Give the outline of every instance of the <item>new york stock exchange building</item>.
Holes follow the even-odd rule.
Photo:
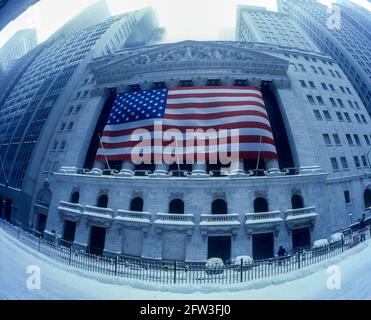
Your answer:
[[[185,41],[176,43],[127,48],[95,59],[85,68],[78,86],[72,87],[70,97],[51,136],[48,149],[39,164],[43,168],[55,165],[53,170],[41,170],[36,178],[36,190],[27,219],[29,227],[42,232],[45,238],[59,238],[77,248],[96,254],[111,256],[119,255],[160,260],[203,261],[216,256],[229,262],[242,255],[260,259],[274,257],[280,245],[289,250],[311,247],[315,240],[326,238],[350,224],[350,213],[354,222],[370,207],[371,173],[367,159],[368,144],[371,139],[370,118],[356,94],[351,95],[360,107],[356,110],[331,106],[331,99],[348,101],[339,90],[329,93],[328,84],[353,88],[334,60],[323,54],[259,43]],[[149,142],[152,138],[150,121],[163,119],[163,127],[188,128],[239,128],[241,156],[228,163],[205,161],[165,163],[133,163],[129,153],[135,145],[130,139],[130,133],[141,124],[150,131]],[[325,76],[313,71],[318,68],[331,69],[342,75],[341,79],[334,79],[328,72]],[[355,117],[354,113],[365,116],[366,123],[348,122],[347,117]],[[149,145],[144,152],[154,153]],[[60,130],[72,123],[68,130]]]

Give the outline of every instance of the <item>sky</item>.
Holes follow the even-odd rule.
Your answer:
[[[113,0],[107,0],[110,10],[113,15],[139,9],[146,6],[152,6],[157,13],[159,19],[160,25],[167,28],[166,42],[178,41],[187,39],[200,40],[214,40],[218,39],[222,40],[233,39],[236,15],[236,8],[238,4],[244,5],[254,5],[263,6],[270,10],[276,11],[276,0],[160,0],[137,0],[133,1]],[[44,41],[49,37],[60,27],[67,21],[80,11],[97,0],[41,0],[29,9],[6,27],[0,33],[0,47],[17,31],[24,28],[36,28],[37,30],[39,43]],[[371,10],[371,4],[366,0],[352,0],[355,2]],[[328,5],[333,1],[331,0],[319,0]]]

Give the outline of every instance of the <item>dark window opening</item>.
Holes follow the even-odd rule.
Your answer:
[[[369,208],[370,210],[371,206],[371,191],[369,188],[365,190],[364,195],[364,204],[366,209]]]
[[[261,198],[263,197],[259,197],[254,200],[254,212],[257,213],[264,212],[268,212],[268,204],[266,200],[267,199]]]
[[[230,261],[231,257],[231,236],[209,236],[208,239],[208,259],[213,258],[221,258],[225,263]]]
[[[345,190],[344,193],[344,195],[345,203],[348,204],[351,202],[350,198],[350,194],[349,190]]]
[[[107,208],[108,204],[108,196],[106,195],[101,195],[98,199],[97,203],[97,207],[103,208]]]
[[[75,191],[77,192],[75,192],[71,195],[70,202],[73,203],[77,204],[79,201],[80,196],[79,192]]]
[[[130,205],[130,211],[142,212],[143,210],[144,203],[142,198],[141,197],[137,197],[133,199],[132,198]]]
[[[304,208],[304,203],[303,199],[300,195],[294,194],[296,195],[293,195],[291,199],[292,209],[297,209]]]
[[[294,250],[297,249],[307,249],[311,247],[311,238],[310,229],[311,228],[307,227],[305,228],[301,228],[292,230],[292,246]]]
[[[271,258],[274,256],[274,237],[273,233],[264,233],[260,234],[253,234],[252,236],[253,258],[255,260],[259,260]]]
[[[107,229],[99,227],[93,226],[91,228],[89,245],[88,248],[88,252],[92,254],[98,255],[102,255],[104,250],[105,244],[106,230]]]
[[[62,245],[69,247],[73,244],[75,237],[76,226],[76,222],[68,220],[65,220],[64,225],[63,234],[63,238]]]
[[[221,199],[217,199],[212,202],[212,214],[228,214],[228,206],[225,200]]]
[[[184,202],[180,199],[174,199],[170,202],[169,207],[169,213],[180,214],[184,214]]]

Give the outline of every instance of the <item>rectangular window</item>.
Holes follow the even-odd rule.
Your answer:
[[[354,109],[354,105],[353,105],[352,101],[348,100],[348,103],[351,108]]]
[[[329,71],[332,77],[335,77],[335,74],[334,73],[330,68]]]
[[[346,134],[346,138],[349,145],[352,146],[354,145],[353,142],[352,138],[350,134]]]
[[[333,85],[331,84],[329,84],[329,88],[330,86],[331,91],[335,91],[335,89]]]
[[[346,86],[347,93],[350,94],[351,94],[351,92],[349,88],[347,87]]]
[[[364,167],[368,167],[368,163],[366,158],[367,157],[363,155],[362,157],[361,155],[362,162]]]
[[[307,95],[307,98],[310,104],[314,105],[315,103],[314,99],[311,95]]]
[[[352,122],[350,117],[348,113],[346,112],[345,111],[344,115],[347,121],[350,123]]]
[[[321,114],[320,113],[318,110],[313,110],[316,120],[322,120]]]
[[[310,81],[308,82],[311,88],[314,89],[315,87],[315,85],[313,81]]]
[[[323,111],[325,119],[329,121],[333,120],[332,119],[330,114],[329,111],[325,110]]]
[[[369,137],[366,135],[364,135],[364,138],[367,145],[370,146],[371,145]]]
[[[302,87],[307,87],[306,84],[304,80],[299,80],[300,83]]]
[[[357,101],[354,101],[354,104],[359,111],[360,109],[359,105]]]
[[[325,75],[325,73],[323,69],[321,68],[323,67],[318,67],[319,70],[322,75]]]
[[[335,70],[335,74],[336,72],[337,77],[341,79],[342,77],[339,72]]]
[[[339,167],[338,162],[336,158],[330,158],[333,171],[334,170],[339,170]]]
[[[360,162],[358,156],[355,156],[353,157],[356,168],[360,168]]]
[[[344,108],[344,105],[341,99],[338,98],[337,101],[340,107],[343,108]]]
[[[316,74],[318,74],[318,73],[317,69],[313,66],[311,66],[312,71]]]
[[[323,134],[323,138],[325,143],[327,146],[331,146],[332,145],[330,137],[328,134]]]
[[[341,162],[343,169],[348,169],[348,165],[346,157],[341,157],[340,160],[341,158]]]
[[[324,102],[321,96],[316,96],[316,98],[318,102],[320,105],[324,105]]]
[[[341,142],[338,134],[333,134],[333,138],[336,145],[339,146],[341,145]]]
[[[329,98],[330,102],[333,107],[337,107],[336,103],[334,98]]]
[[[367,122],[365,116],[361,114],[362,115],[360,115],[363,122],[367,124]]]
[[[300,71],[305,72],[306,72],[306,70],[304,66],[302,64],[298,64]]]
[[[347,204],[351,203],[350,196],[350,192],[347,190],[344,191],[344,195],[345,203]]]
[[[362,123],[358,114],[354,114],[356,119],[358,123]]]
[[[361,144],[360,140],[357,134],[352,135],[354,136],[354,140],[357,146],[360,146]]]
[[[340,85],[340,89],[344,94],[345,92],[345,91],[343,87],[341,86]]]
[[[336,112],[336,114],[338,118],[339,121],[344,121],[343,117],[341,113],[342,112]]]
[[[324,90],[328,90],[328,89],[325,83],[321,83],[322,87]]]

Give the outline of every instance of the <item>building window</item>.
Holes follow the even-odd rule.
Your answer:
[[[364,167],[368,167],[368,163],[366,158],[367,157],[363,155],[362,157],[361,155],[362,162]]]
[[[328,146],[332,145],[331,140],[328,134],[323,134],[323,138],[326,145]]]
[[[315,85],[313,81],[310,81],[308,82],[311,88],[314,89],[315,89]]]
[[[339,72],[335,70],[335,74],[336,74],[338,78],[342,79],[342,77]]]
[[[341,113],[342,112],[336,112],[336,114],[338,118],[339,121],[344,121],[343,117]]]
[[[371,144],[369,137],[366,135],[364,135],[364,138],[367,145],[370,146]]]
[[[346,134],[346,138],[349,145],[352,146],[354,145],[353,142],[352,138],[350,134]]]
[[[323,112],[326,120],[331,121],[332,119],[330,114],[329,111],[325,110]]]
[[[348,169],[348,165],[346,157],[342,157],[340,158],[343,169]]]
[[[184,214],[184,202],[180,199],[173,199],[169,204],[169,213],[178,214]]]
[[[356,119],[358,123],[362,123],[358,114],[354,114]]]
[[[366,125],[367,123],[365,116],[361,114],[361,116],[360,114],[362,120]]]
[[[321,83],[322,87],[324,90],[328,90],[328,89],[325,83]]]
[[[217,199],[212,202],[212,214],[228,214],[228,209],[226,201],[225,201],[222,199]]]
[[[56,150],[58,146],[58,141],[54,141],[52,150]]]
[[[317,69],[313,66],[311,66],[312,71],[316,74],[318,74],[318,73]]]
[[[337,99],[338,103],[341,108],[344,108],[344,105],[341,99]]]
[[[62,141],[60,145],[60,150],[63,151],[64,150],[66,145],[66,141]]]
[[[347,204],[351,203],[350,196],[350,192],[347,190],[344,191],[344,195],[345,203]]]
[[[298,195],[299,194],[294,194],[291,199],[292,209],[297,209],[304,208],[304,202],[302,196]]]
[[[323,69],[321,68],[323,67],[318,67],[319,70],[322,75],[325,75],[325,73]]]
[[[69,121],[68,130],[71,130],[73,128],[74,122],[70,122]]]
[[[333,85],[331,84],[329,84],[329,88],[330,86],[331,91],[335,91],[335,89]]]
[[[348,113],[346,112],[345,111],[344,115],[347,121],[350,123],[352,122],[350,117]]]
[[[360,140],[357,134],[354,134],[354,138],[356,145],[360,146],[361,144]]]
[[[341,144],[341,142],[338,134],[333,134],[333,138],[335,143],[335,145],[340,146]]]
[[[130,211],[142,212],[143,210],[144,203],[142,198],[140,197],[136,197],[132,199],[130,203]]]
[[[353,105],[352,101],[348,100],[348,103],[351,108],[354,109],[354,105]]]
[[[321,96],[316,96],[316,98],[318,102],[320,105],[324,105],[324,102]]]
[[[315,103],[314,99],[311,95],[307,95],[307,98],[310,104],[314,105]]]
[[[336,103],[334,99],[335,98],[329,98],[330,101],[332,106],[335,107],[337,107]]]
[[[77,204],[79,201],[80,195],[78,191],[74,192],[73,192],[70,199],[70,202],[73,203]]]
[[[304,80],[299,80],[300,83],[302,87],[307,87],[307,86]]]
[[[320,113],[318,110],[313,110],[316,120],[322,120],[321,114]]]
[[[254,212],[257,213],[264,212],[268,212],[268,204],[266,200],[267,199],[261,198],[263,197],[259,197],[254,200]]]
[[[360,164],[359,157],[357,156],[355,156],[353,157],[356,168],[360,168]]]
[[[298,64],[300,71],[305,72],[306,72],[306,70],[304,66],[302,64]]]
[[[339,167],[338,162],[336,158],[333,157],[331,158],[330,159],[333,171],[334,170],[339,170]]]
[[[108,196],[104,194],[102,195],[98,198],[97,205],[97,207],[103,208],[107,208],[108,204]]]

